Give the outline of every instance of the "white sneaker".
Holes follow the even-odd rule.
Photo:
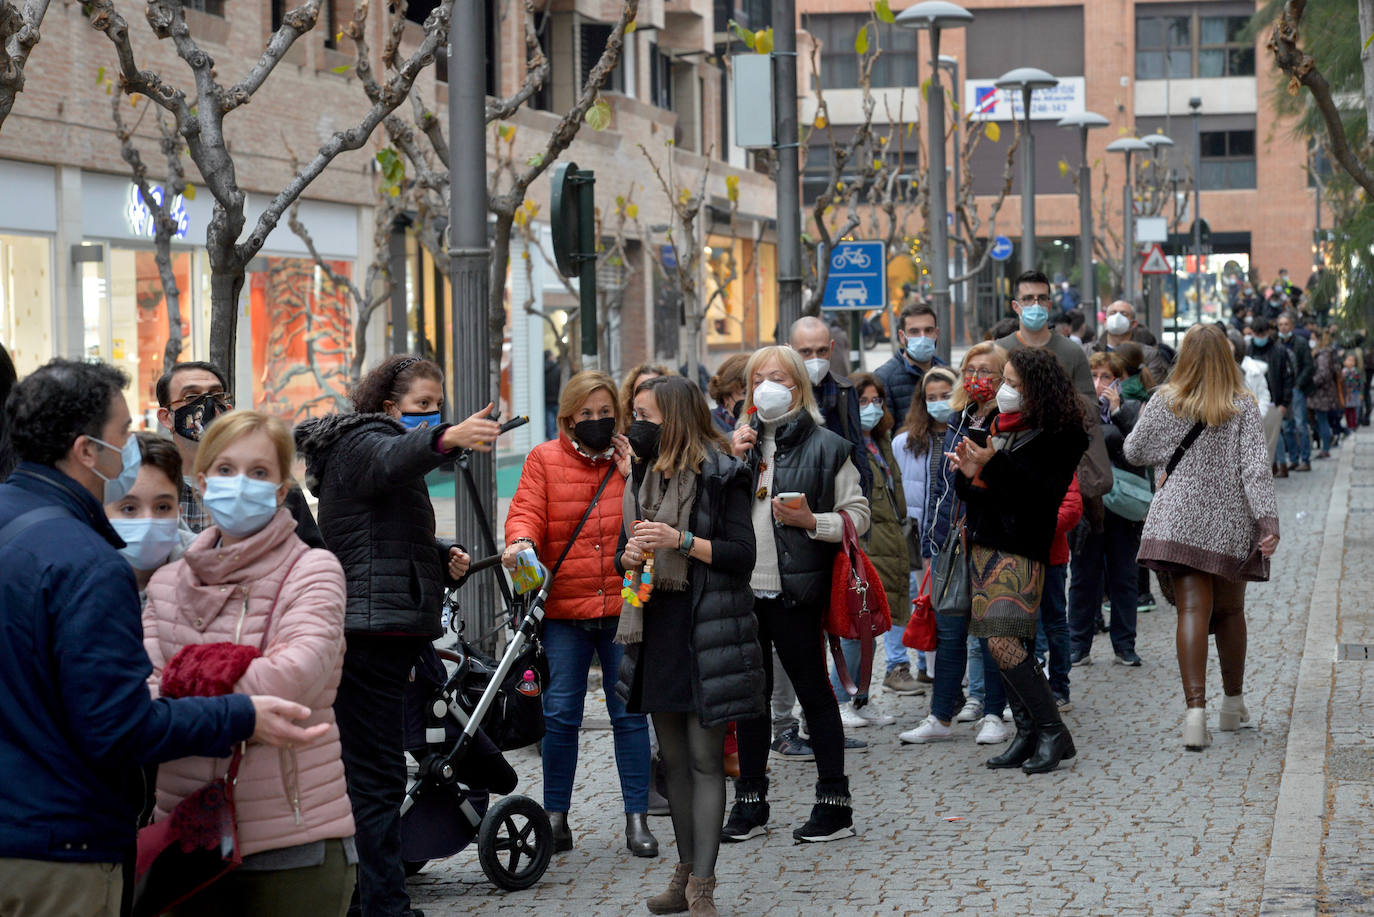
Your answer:
[[[1014,714],[1010,705],[1009,704],[1002,710],[1002,719],[1007,722],[1011,722],[1013,720]]]
[[[995,715],[988,715],[983,718],[976,740],[977,744],[983,745],[998,744],[1008,741],[1013,733],[1011,728]]]
[[[932,742],[949,740],[953,737],[953,733],[949,726],[943,724],[932,715],[923,720],[917,727],[901,733],[899,737],[902,743],[911,744],[923,744]]]
[[[863,728],[870,725],[869,721],[862,716],[856,711],[851,703],[839,704],[841,722],[843,727],[847,729]]]
[[[970,722],[975,722],[981,718],[983,714],[983,702],[970,698],[954,718],[955,722],[965,723]]]
[[[871,701],[860,708],[855,708],[852,703],[845,705],[866,722],[869,726],[880,727],[890,725],[895,722],[896,718],[883,712]]]

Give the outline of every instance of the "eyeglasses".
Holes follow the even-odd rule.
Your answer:
[[[989,379],[1001,377],[1001,373],[991,370],[980,369],[976,370],[964,370],[962,375],[966,378]]]
[[[226,392],[217,392],[213,393],[197,393],[185,395],[184,397],[168,405],[171,408],[177,408],[208,396],[218,403],[221,407],[228,408],[233,408],[233,396]]]
[[[1018,298],[1017,302],[1022,306],[1034,304],[1045,306],[1053,305],[1053,297],[1047,294],[1043,295]]]

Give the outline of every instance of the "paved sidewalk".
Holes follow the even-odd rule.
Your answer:
[[[773,830],[763,839],[721,849],[717,901],[723,914],[904,914],[1225,915],[1267,913],[1372,913],[1374,842],[1367,824],[1374,799],[1374,725],[1364,711],[1374,692],[1365,675],[1374,661],[1330,664],[1332,646],[1305,660],[1311,607],[1341,643],[1374,643],[1374,605],[1368,598],[1374,567],[1374,436],[1367,429],[1312,472],[1277,481],[1282,539],[1270,583],[1249,587],[1247,699],[1258,728],[1214,735],[1216,744],[1202,755],[1182,751],[1182,698],[1174,655],[1174,615],[1168,607],[1140,616],[1138,646],[1143,668],[1115,667],[1105,636],[1095,645],[1094,665],[1073,670],[1074,712],[1067,716],[1080,753],[1070,769],[1036,777],[986,770],[980,763],[995,750],[974,745],[972,728],[960,726],[955,741],[933,746],[901,746],[896,735],[928,713],[928,698],[877,698],[899,720],[895,726],[857,731],[873,748],[848,758],[859,837],[830,844],[796,846],[789,832],[804,820],[812,799],[815,772],[812,764],[772,762]],[[660,860],[635,859],[626,850],[610,732],[584,728],[571,820],[577,847],[556,858],[541,884],[524,893],[501,893],[486,882],[472,849],[433,865],[410,882],[415,903],[429,915],[524,913],[555,915],[644,914],[643,898],[662,889],[677,856],[667,818],[650,820],[664,849]],[[1266,869],[1278,880],[1282,839],[1274,837],[1276,813],[1316,827],[1321,846],[1309,845],[1313,883],[1266,887]],[[1300,709],[1316,709],[1318,765],[1315,773],[1284,773],[1296,692]],[[529,749],[512,755],[525,794],[541,800],[539,757]],[[1328,527],[1328,507],[1339,476],[1349,482],[1349,506]],[[1319,564],[1333,556],[1326,584],[1340,601],[1313,607]],[[1288,800],[1311,801],[1315,780],[1319,813],[1301,808],[1278,813],[1281,784]],[[1220,698],[1219,670],[1213,653],[1209,668],[1209,698]],[[1329,745],[1326,696],[1312,697],[1329,666]],[[599,692],[588,700],[589,718],[605,718]]]

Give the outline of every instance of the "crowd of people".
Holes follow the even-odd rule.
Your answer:
[[[938,315],[919,303],[900,312],[893,357],[873,372],[839,373],[830,326],[809,316],[790,327],[787,343],[725,358],[705,388],[658,363],[635,366],[620,381],[591,370],[568,379],[547,419],[552,437],[529,452],[504,525],[504,565],[533,550],[552,577],[541,638],[550,666],[543,702],[543,800],[558,853],[605,831],[601,818],[574,816],[580,728],[594,659],[603,675],[630,853],[660,855],[647,815],[669,814],[679,859],[664,891],[645,902],[652,913],[713,914],[719,847],[757,839],[771,829],[769,761],[815,762],[814,800],[797,842],[835,842],[858,830],[846,758],[865,749],[859,730],[895,723],[862,677],[873,657],[884,695],[929,697],[928,715],[899,733],[902,744],[927,745],[968,735],[997,749],[986,766],[1040,775],[1078,754],[1068,726],[1072,667],[1090,664],[1095,636],[1108,632],[1114,661],[1136,667],[1136,613],[1151,609],[1150,572],[1175,606],[1186,749],[1207,747],[1206,635],[1215,633],[1223,683],[1216,728],[1244,726],[1245,583],[1264,580],[1279,537],[1274,488],[1279,437],[1293,459],[1310,438],[1295,395],[1305,389],[1313,417],[1356,387],[1365,355],[1337,348],[1326,330],[1309,349],[1288,312],[1273,337],[1262,315],[1241,328],[1194,326],[1174,350],[1153,339],[1124,301],[1109,305],[1099,339],[1088,322],[1051,313],[1055,291],[1043,273],[1025,272],[1013,282],[1012,320],[950,366],[937,355]],[[16,459],[0,489],[0,677],[9,697],[0,714],[0,872],[0,911],[48,914],[75,900],[90,914],[127,914],[133,889],[124,878],[143,808],[157,825],[218,779],[236,780],[242,866],[176,907],[174,913],[412,915],[400,849],[402,690],[422,650],[439,635],[443,591],[461,586],[472,560],[463,548],[438,537],[424,476],[462,450],[490,450],[499,430],[489,406],[456,424],[443,423],[444,375],[432,361],[405,354],[388,357],[354,388],[353,410],[288,426],[263,412],[235,409],[223,373],[211,363],[178,363],[156,385],[162,433],[132,433],[121,372],[103,364],[55,360],[12,385],[0,442]],[[827,642],[841,546],[853,537],[869,556],[893,623],[885,633]],[[901,634],[915,603],[934,608],[935,650],[909,651]],[[300,456],[319,522],[291,471]],[[1320,458],[1336,427],[1316,421]],[[1363,395],[1350,425],[1369,415]]]

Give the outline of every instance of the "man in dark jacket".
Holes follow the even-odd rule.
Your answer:
[[[789,344],[801,357],[805,365],[827,428],[853,443],[853,460],[860,473],[861,487],[866,498],[871,493],[871,475],[859,415],[858,396],[848,379],[835,377],[831,371],[830,360],[835,345],[829,328],[824,321],[813,316],[804,316],[793,324],[789,336]]]
[[[228,757],[234,744],[250,738],[276,745],[309,742],[329,729],[326,723],[302,730],[287,719],[308,717],[310,710],[277,698],[236,694],[220,697],[153,700],[146,684],[152,668],[143,646],[140,601],[132,569],[118,552],[124,545],[105,516],[102,501],[121,498],[137,475],[140,460],[123,392],[128,377],[110,366],[55,359],[19,383],[8,402],[6,420],[20,464],[0,490],[0,671],[0,829],[0,913],[118,915],[124,883],[120,867],[132,852],[142,795],[142,765],[192,756]]]
[[[1277,340],[1269,320],[1263,317],[1256,317],[1251,326],[1253,332],[1248,349],[1248,355],[1267,364],[1267,382],[1271,400],[1280,418],[1286,418],[1290,412],[1295,383],[1294,358],[1285,346]],[[1266,430],[1266,437],[1274,477],[1288,477],[1287,465],[1280,466],[1275,461],[1278,436],[1271,438]]]
[[[1311,348],[1306,339],[1295,335],[1296,317],[1292,312],[1284,312],[1276,322],[1279,341],[1292,357],[1295,376],[1290,407],[1282,422],[1281,442],[1276,452],[1276,463],[1287,466],[1288,471],[1306,472],[1311,470],[1310,457],[1312,440],[1308,432],[1306,405],[1307,396],[1312,392],[1315,371]]]
[[[169,433],[181,456],[185,474],[180,489],[180,518],[192,532],[199,533],[212,524],[194,484],[193,468],[201,437],[214,418],[234,409],[224,372],[212,363],[196,361],[177,363],[159,378],[154,390],[159,402],[158,421]],[[326,545],[300,487],[292,483],[283,503],[297,519],[297,535],[312,548],[324,549]]]
[[[919,390],[924,374],[933,366],[949,366],[935,352],[939,334],[936,314],[933,308],[924,304],[913,304],[904,308],[899,316],[898,343],[901,349],[873,372],[885,389],[887,407],[892,412],[895,424],[900,427],[905,421],[913,394]]]

